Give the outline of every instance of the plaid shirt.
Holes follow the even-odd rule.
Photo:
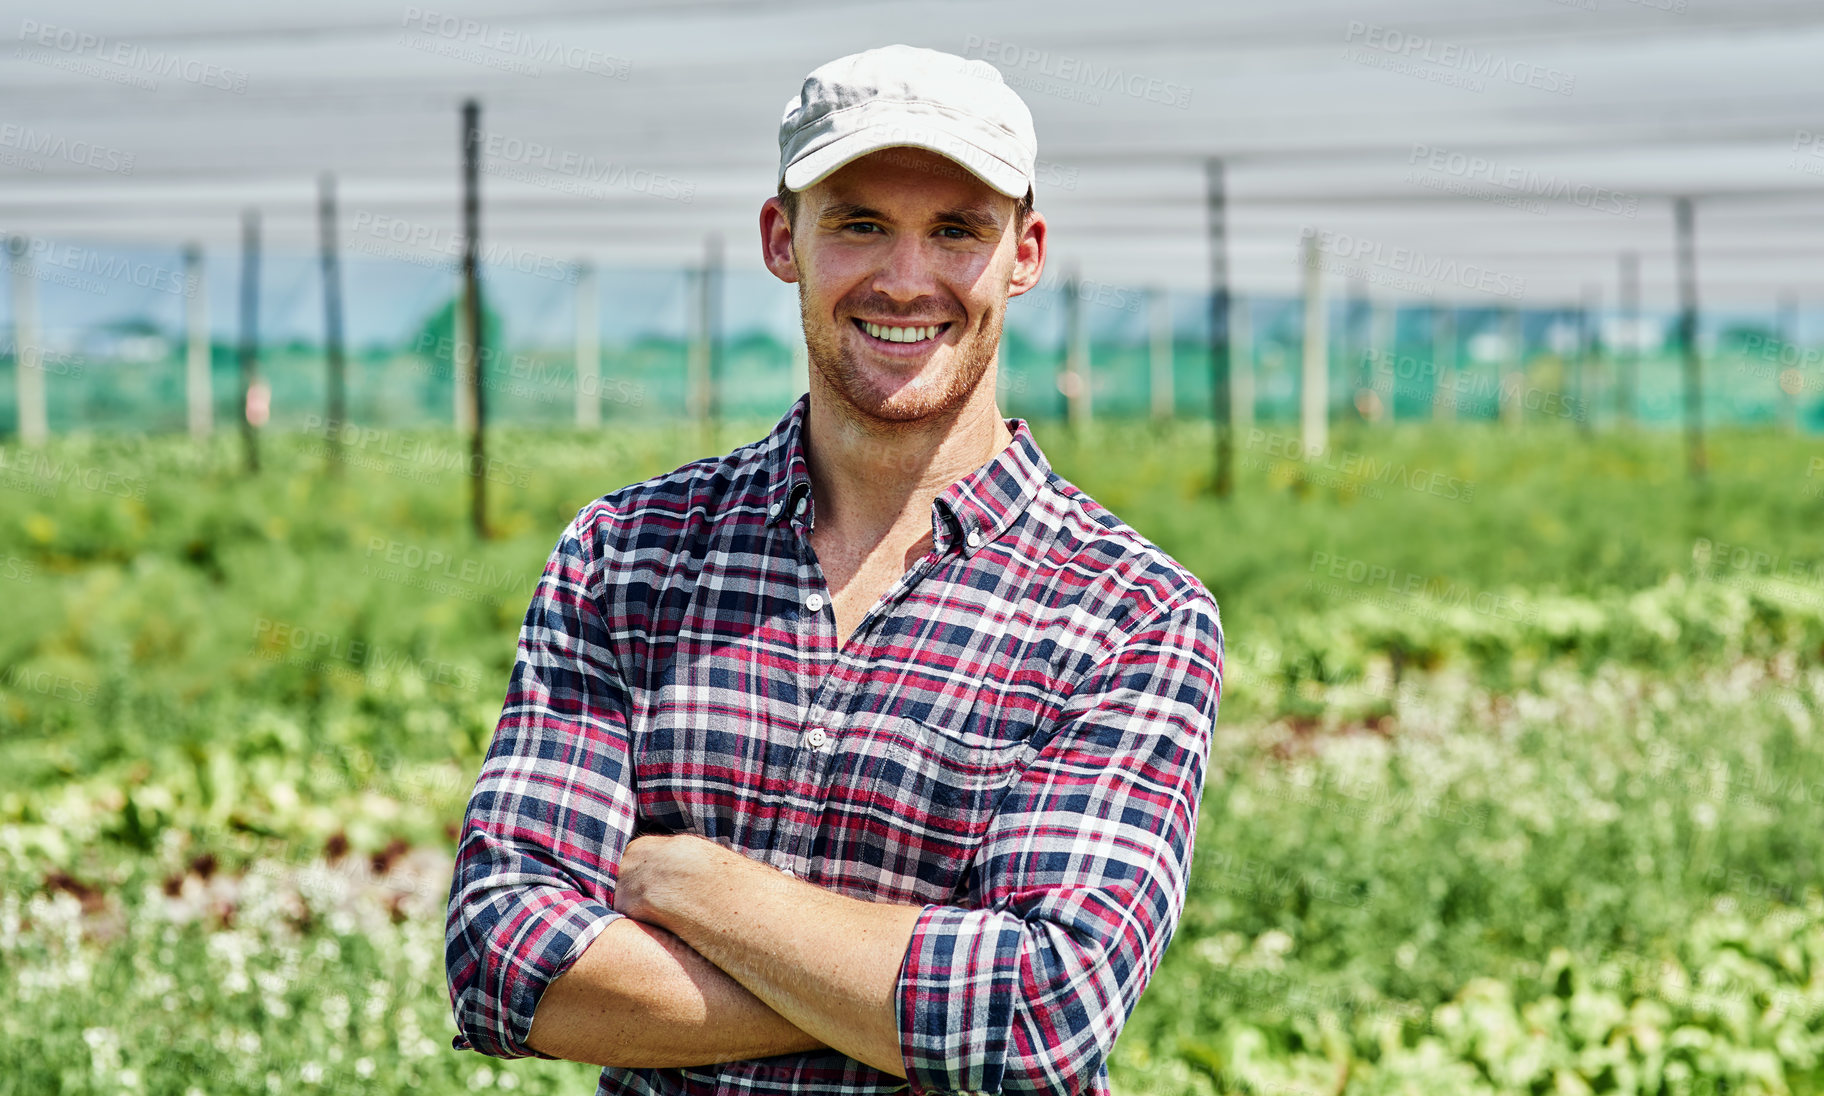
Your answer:
[[[830,1049],[689,1068],[604,1068],[599,1094],[941,1091],[1107,1093],[1106,1056],[1166,949],[1182,912],[1198,808],[1220,694],[1223,639],[1214,597],[1182,566],[1052,470],[1023,419],[1005,419],[1014,439],[995,459],[941,491],[931,507],[933,546],[878,600],[840,650],[827,585],[805,535],[817,516],[802,445],[808,393],[759,441],[612,493],[585,506],[557,541],[526,614],[501,718],[466,811],[447,916],[446,961],[460,1048],[502,1057],[548,1056],[525,1045],[539,996],[611,921],[620,853],[635,834],[691,832],[849,897],[923,905],[899,976],[897,1009],[906,1081]]]

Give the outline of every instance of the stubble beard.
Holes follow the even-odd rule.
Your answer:
[[[879,431],[894,432],[899,427],[957,414],[975,392],[995,359],[1001,338],[1005,305],[1004,299],[986,314],[978,331],[949,347],[951,365],[934,377],[921,377],[926,383],[902,387],[888,394],[875,391],[861,366],[844,346],[841,329],[813,324],[806,305],[805,285],[799,282],[801,322],[805,335],[810,368],[819,374],[854,422]]]

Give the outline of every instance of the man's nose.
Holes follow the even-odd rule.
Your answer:
[[[873,279],[873,289],[879,293],[897,300],[912,300],[933,294],[937,286],[933,260],[926,241],[916,236],[903,234],[894,239]]]

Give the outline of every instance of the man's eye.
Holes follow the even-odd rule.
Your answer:
[[[972,238],[972,233],[967,229],[957,226],[946,226],[939,230],[946,233],[957,233],[958,235],[947,236],[946,239],[959,240]]]
[[[844,226],[845,231],[860,229],[871,229],[879,227],[870,222],[856,222]],[[872,233],[863,233],[867,235]]]

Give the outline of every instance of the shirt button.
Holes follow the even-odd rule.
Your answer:
[[[780,867],[779,869],[784,876],[795,877],[795,873],[788,867]]]
[[[808,503],[808,499],[801,496],[797,504],[794,512],[796,516],[802,516],[806,511]]]
[[[776,501],[768,509],[769,518],[776,518],[779,513],[782,505]]]
[[[967,535],[966,540],[968,545],[972,548],[978,548],[982,545],[983,541],[981,534],[977,531],[971,530]]]
[[[813,613],[820,612],[824,604],[824,599],[821,594],[813,592],[806,598],[805,603],[806,607]]]
[[[812,727],[805,737],[806,744],[813,749],[819,749],[827,742],[827,735],[823,727]]]

